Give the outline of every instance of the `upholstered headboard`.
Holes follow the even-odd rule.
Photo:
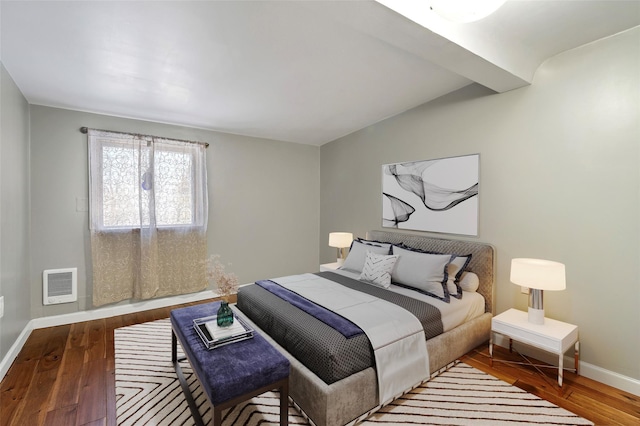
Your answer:
[[[471,241],[443,239],[417,235],[374,230],[367,232],[367,239],[393,243],[397,244],[402,243],[410,247],[428,251],[444,253],[454,253],[462,255],[472,254],[472,259],[467,269],[477,274],[479,278],[480,285],[478,291],[485,299],[485,312],[494,313],[495,298],[494,294],[495,284],[494,273],[495,259],[494,248],[490,244]]]

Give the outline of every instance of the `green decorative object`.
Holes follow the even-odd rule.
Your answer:
[[[221,327],[227,327],[233,324],[234,318],[233,312],[229,306],[227,301],[222,300],[220,307],[217,312],[217,325]]]

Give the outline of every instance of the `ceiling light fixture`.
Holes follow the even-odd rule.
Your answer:
[[[460,23],[466,23],[476,21],[484,18],[493,13],[504,4],[507,0],[429,0],[430,8],[439,15],[448,20]]]

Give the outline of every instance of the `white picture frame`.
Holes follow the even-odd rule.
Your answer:
[[[480,154],[473,154],[462,156],[382,165],[382,227],[442,233],[474,236],[478,236],[479,186],[479,172]]]

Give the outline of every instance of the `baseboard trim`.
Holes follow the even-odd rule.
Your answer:
[[[216,293],[210,290],[202,292],[151,300],[129,304],[100,308],[93,310],[33,319],[29,321],[19,336],[0,363],[0,380],[3,379],[33,330],[43,328],[105,318],[186,303],[194,302],[219,297]],[[640,380],[635,379],[594,365],[580,360],[580,374],[589,378],[624,391],[640,396]],[[554,364],[557,358],[551,354],[522,344],[518,350],[541,361]],[[496,344],[508,349],[508,340],[502,336],[496,336]],[[573,366],[573,357],[565,357],[565,366]],[[520,345],[516,341],[514,345]]]
[[[218,294],[210,290],[206,290],[201,292],[150,300],[128,304],[105,307],[92,310],[38,318],[29,321],[19,336],[0,363],[0,380],[2,380],[17,357],[32,331],[36,329],[69,324],[80,322],[106,318],[110,317],[181,304],[200,301],[218,297]]]
[[[579,364],[580,371],[580,375],[599,382],[636,395],[640,397],[640,380],[635,379],[594,365],[581,360]],[[558,365],[558,358],[557,356],[531,346],[525,345],[514,340],[513,344],[516,349],[523,354],[543,362],[554,365]],[[508,338],[499,335],[495,335],[495,344],[505,348],[509,347]],[[574,363],[573,350],[571,350],[571,356],[564,356],[564,366],[568,368],[573,368]]]
[[[11,347],[5,356],[0,363],[0,380],[3,380],[10,367],[20,352],[20,351],[26,342],[30,334],[33,329],[33,325],[30,320],[27,324]]]
[[[580,361],[580,374],[594,380],[633,394],[639,396],[640,396],[640,380],[635,379],[594,365],[592,364]],[[570,362],[574,362],[572,357]],[[565,366],[567,362],[569,362],[565,360]]]
[[[219,297],[216,293],[210,290],[206,291],[158,299],[153,299],[129,304],[112,306],[86,311],[77,312],[69,314],[37,318],[33,320],[33,329],[43,328],[80,322],[106,318],[114,316],[121,315],[186,303],[194,302]]]

